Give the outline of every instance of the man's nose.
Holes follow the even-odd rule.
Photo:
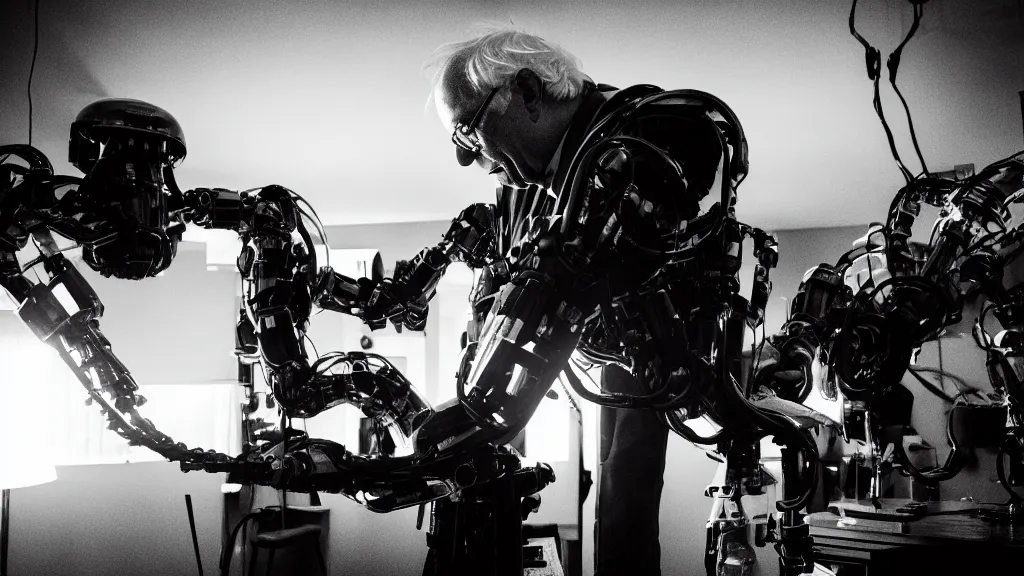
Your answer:
[[[456,146],[456,154],[457,160],[461,166],[465,167],[471,165],[481,157],[481,155],[473,153],[460,147]]]

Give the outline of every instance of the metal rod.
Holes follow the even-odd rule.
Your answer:
[[[9,536],[10,491],[9,489],[2,489],[2,513],[0,513],[0,576],[7,576],[7,563]]]
[[[282,459],[288,456],[288,417],[282,405],[281,430],[282,428]],[[286,529],[285,516],[287,505],[287,489],[283,488],[281,491],[281,530]]]
[[[185,498],[190,527],[193,546],[200,576],[204,576],[200,554],[194,517],[192,503],[190,494],[186,494]]]

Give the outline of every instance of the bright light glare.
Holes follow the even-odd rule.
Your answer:
[[[4,462],[17,464],[0,466],[0,487],[14,488],[39,484],[56,480],[56,474],[52,464],[51,452],[45,423],[39,423],[44,412],[51,382],[52,360],[53,351],[40,342],[32,339],[30,332],[20,339],[6,338],[0,339],[0,431],[0,438],[9,439],[24,438],[26,433],[33,433],[37,437],[31,442],[8,441],[3,443]]]
[[[27,402],[34,398],[38,398],[42,391],[38,387],[46,385],[45,374],[47,367],[51,365],[56,352],[38,340],[34,340],[32,335],[26,331],[24,338],[16,340],[8,338],[0,342],[0,394],[5,399],[0,410],[11,410],[22,413],[27,410],[15,408],[22,402]]]
[[[242,484],[227,483],[221,484],[221,490],[222,494],[227,494],[236,493],[240,492],[242,488]]]
[[[532,460],[548,463],[565,462],[569,461],[570,409],[564,391],[559,390],[559,399],[555,400],[546,397],[542,399],[532,418],[525,427],[526,435],[525,441],[526,455]]]

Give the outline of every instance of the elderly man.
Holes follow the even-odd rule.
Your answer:
[[[620,90],[594,82],[580,70],[573,55],[536,36],[514,31],[497,31],[440,49],[434,94],[438,113],[455,146],[456,158],[461,166],[477,165],[495,176],[501,185],[496,213],[506,215],[504,229],[497,232],[507,246],[515,242],[516,231],[530,228],[523,221],[558,209],[569,167],[588,133],[595,124],[630,101],[660,91],[656,86],[642,85]],[[600,457],[601,465],[599,499],[597,507],[597,574],[660,575],[659,513],[668,430],[657,414],[649,411],[602,408]],[[703,199],[715,182],[722,150],[713,125],[703,119],[673,109],[669,103],[663,115],[628,124],[621,133],[642,138],[665,151],[685,169],[689,189]],[[646,389],[627,371],[615,365],[604,368],[600,384],[608,392],[643,394]],[[634,184],[651,187],[665,184],[640,163],[630,175]],[[493,279],[487,279],[473,294],[478,301],[500,290]],[[479,321],[488,306],[477,306]],[[471,322],[468,338],[473,339],[475,330]]]

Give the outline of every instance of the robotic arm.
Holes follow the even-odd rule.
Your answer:
[[[759,360],[757,381],[784,397],[802,401],[811,391],[811,362],[826,363],[828,376],[820,391],[827,399],[835,400],[840,392],[847,401],[847,419],[867,421],[866,441],[872,445],[875,474],[872,498],[880,496],[879,458],[885,445],[892,443],[896,461],[905,472],[930,485],[953,478],[965,464],[961,447],[1003,442],[980,433],[981,421],[1004,421],[1009,407],[1011,421],[1018,422],[1012,408],[1020,402],[1018,382],[1007,358],[1017,355],[1016,330],[1019,286],[1004,288],[1003,271],[1019,244],[1020,230],[1009,210],[1023,196],[1024,158],[1018,155],[996,163],[963,182],[920,177],[896,194],[887,223],[874,226],[859,245],[833,265],[823,263],[808,272],[793,303],[791,319],[769,341]],[[917,349],[949,326],[960,322],[967,289],[974,290],[988,298],[974,331],[978,344],[988,352],[990,377],[995,392],[1006,399],[1006,406],[982,415],[983,407],[956,402],[950,416],[952,449],[946,463],[928,471],[916,468],[903,450],[902,439],[891,431],[906,419],[896,414],[908,393],[900,384]],[[923,202],[941,209],[929,245],[910,242],[910,230]],[[993,311],[1005,328],[999,346],[983,327],[986,316]],[[971,438],[955,438],[952,432],[963,418],[975,418]],[[850,277],[852,264],[867,260],[869,276],[860,283]],[[1013,429],[1005,453],[1018,454]]]
[[[236,231],[245,244],[237,264],[246,291],[238,331],[243,354],[263,361],[273,393],[287,417],[310,417],[342,403],[354,404],[368,416],[389,426],[398,445],[405,445],[438,415],[410,383],[386,358],[370,353],[330,353],[310,362],[303,346],[313,300],[327,309],[353,314],[379,328],[388,319],[412,328],[421,327],[427,304],[446,265],[457,259],[479,264],[487,252],[489,210],[484,206],[473,206],[455,221],[442,243],[416,257],[408,271],[392,280],[348,278],[327,268],[318,268],[311,240],[303,225],[297,195],[281,186],[269,186],[250,193],[216,189],[197,189],[184,194],[191,221],[201,226]],[[504,475],[527,476],[541,487],[551,481],[549,468],[518,470],[518,459],[506,450],[484,444],[447,454],[416,452],[410,456],[372,457],[353,455],[342,445],[286,430],[282,442],[248,458],[269,461],[273,471],[269,483],[301,491],[316,490],[344,493],[375,511],[384,512],[425,503]],[[248,469],[240,472],[240,478],[260,484],[269,481]]]
[[[135,280],[155,275],[170,265],[185,225],[178,214],[184,202],[173,181],[172,166],[186,155],[181,126],[164,110],[136,100],[102,100],[83,109],[71,128],[69,160],[85,174],[85,178],[54,175],[51,163],[38,149],[24,145],[0,146],[0,284],[18,305],[18,315],[39,339],[56,350],[106,416],[109,427],[133,445],[143,445],[182,465],[201,463],[214,467],[230,464],[234,458],[173,442],[137,411],[146,402],[126,367],[117,359],[98,325],[104,309],[101,301],[76,268],[63,255],[54,233],[80,245],[86,264],[103,275]],[[40,254],[23,268],[16,255],[32,240]],[[24,272],[41,265],[49,280],[33,283]]]
[[[373,330],[383,328],[390,319],[397,328],[405,327],[411,330],[422,330],[426,322],[429,302],[435,294],[437,285],[451,263],[464,262],[472,268],[481,268],[494,262],[494,246],[495,238],[493,205],[475,204],[468,207],[455,219],[439,244],[423,250],[403,266],[397,267],[393,278],[384,280],[382,272],[371,278],[351,279],[326,267],[321,269],[315,292],[316,304],[321,308],[358,316]]]
[[[183,470],[230,471],[242,481],[292,489],[340,492],[379,512],[433,500],[500,473],[534,474],[540,486],[552,480],[544,472],[518,470],[518,460],[493,449],[463,452],[444,458],[376,458],[354,455],[335,443],[311,438],[286,428],[280,443],[236,456],[189,448],[167,437],[137,411],[146,402],[127,368],[117,359],[99,327],[104,305],[78,271],[62,254],[54,233],[78,244],[89,266],[106,275],[135,280],[156,275],[170,265],[186,222],[240,234],[246,246],[237,262],[248,290],[238,331],[242,355],[259,358],[269,368],[271,387],[288,416],[308,417],[345,401],[361,408],[364,413],[389,424],[396,435],[408,438],[433,412],[412,386],[385,358],[371,354],[331,354],[309,361],[302,345],[314,295],[321,279],[297,195],[279,186],[268,186],[253,194],[206,188],[180,193],[170,168],[186,154],[181,129],[167,111],[133,100],[105,100],[85,108],[72,127],[70,158],[87,176],[83,179],[53,175],[51,164],[41,152],[25,145],[0,146],[0,284],[19,305],[18,314],[40,339],[57,350],[107,417],[110,427],[133,445],[143,445],[180,464]],[[372,289],[338,287],[347,282],[356,287],[360,283],[332,274],[334,302],[342,301],[354,310],[386,310],[365,303]],[[467,224],[449,234],[452,247],[435,250],[447,258],[477,258],[472,237],[477,229]],[[436,281],[423,271],[437,266],[433,251],[416,263],[401,285],[418,285],[426,302]],[[23,268],[16,256],[32,239],[41,255]],[[50,280],[37,284],[24,275],[27,268],[42,265]]]
[[[307,418],[346,401],[356,403],[375,416],[381,416],[381,410],[391,410],[395,423],[407,436],[429,408],[412,387],[386,360],[375,355],[329,355],[311,362],[307,358],[304,342],[312,305],[312,289],[317,280],[318,271],[311,238],[301,220],[301,213],[294,193],[280,186],[267,186],[256,192],[236,192],[219,189],[197,189],[186,193],[185,200],[192,210],[189,214],[193,222],[207,228],[232,230],[242,237],[244,247],[238,259],[238,267],[246,289],[244,311],[238,329],[243,348],[259,354],[269,372],[269,385],[288,416]],[[357,283],[340,275],[335,275],[346,288],[353,288],[352,308],[360,307]],[[331,368],[346,367],[344,374],[330,373]]]

